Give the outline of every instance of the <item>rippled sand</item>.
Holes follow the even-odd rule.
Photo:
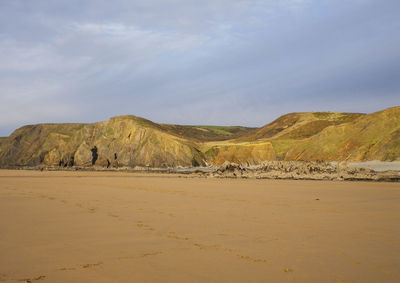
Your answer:
[[[181,178],[167,175],[144,175],[128,173],[8,171],[1,170],[0,178],[0,281],[9,282],[21,281],[42,282],[400,282],[400,183],[360,183],[342,182]]]

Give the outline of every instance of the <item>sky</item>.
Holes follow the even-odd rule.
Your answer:
[[[400,0],[162,0],[56,0],[0,0],[0,136],[7,136],[15,129],[26,124],[66,122],[90,122],[103,121],[115,116],[129,114],[143,117],[156,122],[195,125],[230,125],[263,126],[285,113],[309,111],[333,111],[370,113],[400,104]]]

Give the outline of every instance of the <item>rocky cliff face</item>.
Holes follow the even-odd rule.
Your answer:
[[[180,138],[165,132],[155,125],[153,125],[144,120],[137,120],[139,118],[128,116],[113,118],[106,122],[98,123],[94,125],[90,135],[78,148],[75,153],[75,164],[79,166],[87,166],[92,164],[105,167],[114,166],[142,166],[159,167],[190,166],[203,164],[203,155],[198,151],[195,143],[185,139]]]
[[[0,149],[0,165],[4,166],[25,165],[32,166],[40,164],[61,165],[68,164],[73,159],[75,151],[79,145],[87,137],[86,125],[82,124],[43,124],[39,125],[25,126],[17,130],[8,138],[6,142],[2,143]]]
[[[0,148],[0,165],[18,166],[25,165],[32,166],[42,164],[56,166],[100,166],[104,167],[117,166],[148,166],[153,167],[202,165],[204,160],[202,153],[198,151],[195,143],[178,137],[165,132],[155,124],[143,119],[132,116],[123,116],[110,119],[109,121],[92,124],[37,125],[23,127],[14,132],[8,139],[7,143]]]
[[[227,142],[214,145],[209,143],[203,150],[205,153],[207,164],[220,165],[226,162],[231,162],[240,164],[245,165],[254,165],[259,164],[267,160],[276,160],[277,158],[271,142],[243,143],[231,143]]]
[[[396,107],[367,115],[358,114],[321,112],[288,114],[263,127],[256,129],[241,127],[195,126],[187,126],[156,124],[148,120],[133,116],[118,116],[107,121],[91,124],[45,124],[25,126],[17,130],[9,137],[0,139],[0,166],[34,166],[38,165],[63,166],[83,166],[117,167],[126,166],[168,167],[210,165],[220,165],[227,161],[249,166],[262,164],[265,160],[324,160],[333,161],[400,160],[400,107]]]

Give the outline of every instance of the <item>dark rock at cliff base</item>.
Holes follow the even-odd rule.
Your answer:
[[[208,173],[209,176],[223,178],[252,178],[275,179],[318,180],[355,180],[388,181],[396,181],[400,180],[400,172],[378,172],[368,169],[350,167],[344,164],[333,165],[327,162],[284,161],[269,161],[257,166],[243,167],[239,164],[226,162],[214,171],[215,172]]]

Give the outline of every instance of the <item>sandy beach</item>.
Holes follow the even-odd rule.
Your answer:
[[[400,282],[400,183],[262,180],[187,178],[180,176],[110,172],[52,172],[0,170],[0,282]]]

